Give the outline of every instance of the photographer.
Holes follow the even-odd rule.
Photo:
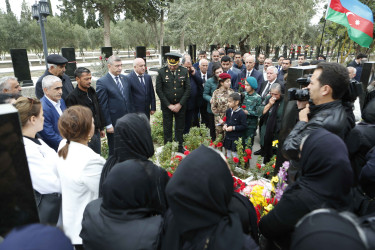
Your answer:
[[[344,139],[353,126],[350,120],[349,120],[341,99],[349,87],[349,78],[347,69],[339,64],[335,63],[320,62],[317,66],[311,78],[311,83],[307,86],[310,96],[310,101],[297,101],[297,105],[299,110],[299,120],[287,137],[283,145],[283,154],[287,159],[298,160],[298,156],[300,152],[300,148],[301,140],[316,129],[322,127]]]

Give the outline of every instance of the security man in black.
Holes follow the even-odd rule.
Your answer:
[[[160,99],[162,114],[163,112],[163,121],[164,143],[170,142],[172,141],[172,137],[173,115],[175,118],[175,139],[179,144],[179,152],[183,152],[183,133],[185,120],[186,104],[191,92],[188,71],[186,68],[178,65],[180,56],[178,53],[166,53],[168,65],[162,68],[158,71],[158,75],[156,79],[156,92]]]

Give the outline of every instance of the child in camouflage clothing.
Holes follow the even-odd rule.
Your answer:
[[[216,137],[217,139],[220,134],[224,139],[224,134],[223,125],[225,121],[223,121],[223,119],[225,115],[225,113],[228,108],[228,96],[234,92],[230,87],[231,85],[231,76],[227,73],[223,73],[219,75],[219,81],[218,88],[214,91],[210,102],[211,102],[211,108],[215,118]]]
[[[254,91],[257,89],[257,80],[253,77],[246,77],[245,84],[245,95],[244,99],[243,104],[244,111],[247,116],[247,127],[243,139],[245,146],[251,138],[251,147],[253,146],[254,140],[255,135],[257,127],[258,117],[262,115],[262,111],[263,109],[261,96]]]

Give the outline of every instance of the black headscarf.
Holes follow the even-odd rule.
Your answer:
[[[122,162],[131,159],[137,159],[146,160],[151,157],[154,153],[154,148],[152,139],[151,135],[151,131],[148,119],[143,113],[130,113],[117,120],[116,125],[114,131],[114,155],[109,157],[106,162],[103,168],[100,181],[99,192],[101,197],[101,189],[104,181],[106,177],[116,163]]]
[[[323,200],[333,208],[343,208],[348,206],[350,201],[349,191],[352,185],[353,173],[348,156],[348,152],[345,143],[336,135],[322,128],[320,128],[308,136],[302,148],[300,164],[301,168],[301,176],[297,179],[296,184],[303,188],[307,189],[311,192],[314,193]]]
[[[120,209],[124,210],[128,209],[149,208],[152,202],[152,197],[153,189],[152,180],[146,171],[144,167],[140,166],[140,162],[136,160],[129,160],[115,165],[107,177],[103,184],[103,201],[102,206],[108,210],[111,209]]]
[[[194,242],[196,233],[203,229],[208,234],[203,236],[204,242],[209,238],[209,249],[241,249],[244,241],[241,223],[237,214],[230,211],[228,207],[233,194],[233,180],[227,165],[218,153],[204,146],[200,146],[185,158],[180,164],[167,186],[166,191],[166,196],[174,217],[174,228],[168,228],[168,230],[178,232],[184,239],[186,235],[193,235],[190,242]],[[180,245],[179,238],[171,237],[167,230],[165,241],[166,243],[166,249],[178,249]]]

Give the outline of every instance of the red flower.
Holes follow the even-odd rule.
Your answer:
[[[271,173],[269,172],[265,173],[268,175]]]
[[[241,78],[241,81],[244,81],[244,78]]]
[[[180,162],[182,160],[182,156],[178,155],[177,156],[176,154],[175,159],[178,159]]]
[[[240,162],[238,161],[240,160],[236,157],[233,157],[233,161],[236,163]]]
[[[174,175],[168,171],[167,173],[170,178]]]
[[[246,107],[246,105],[242,105],[242,108],[245,109]]]
[[[221,143],[220,141],[217,145],[217,147],[222,147],[223,145],[222,141]]]
[[[223,120],[225,123],[227,119],[225,115],[222,120]]]
[[[188,150],[188,147],[186,146],[184,146],[185,150]]]
[[[249,160],[252,159],[251,155],[249,155],[247,156]]]
[[[275,168],[275,164],[273,164],[272,167]]]
[[[276,205],[278,202],[279,201],[275,198],[267,198],[266,200],[268,204],[272,204]]]
[[[245,156],[243,158],[246,164],[248,162],[249,158]]]
[[[99,59],[102,60],[102,56],[100,56]]]
[[[252,153],[251,149],[246,149],[245,151],[248,156],[250,156]]]
[[[257,223],[258,225],[261,217],[261,215],[259,210],[261,209],[259,205],[255,206],[255,209],[257,217]]]
[[[187,149],[184,153],[184,155],[186,155],[190,154],[190,151],[188,150]]]
[[[215,145],[211,142],[209,146],[213,146]]]
[[[257,163],[256,165],[258,169],[261,169],[261,164]]]

